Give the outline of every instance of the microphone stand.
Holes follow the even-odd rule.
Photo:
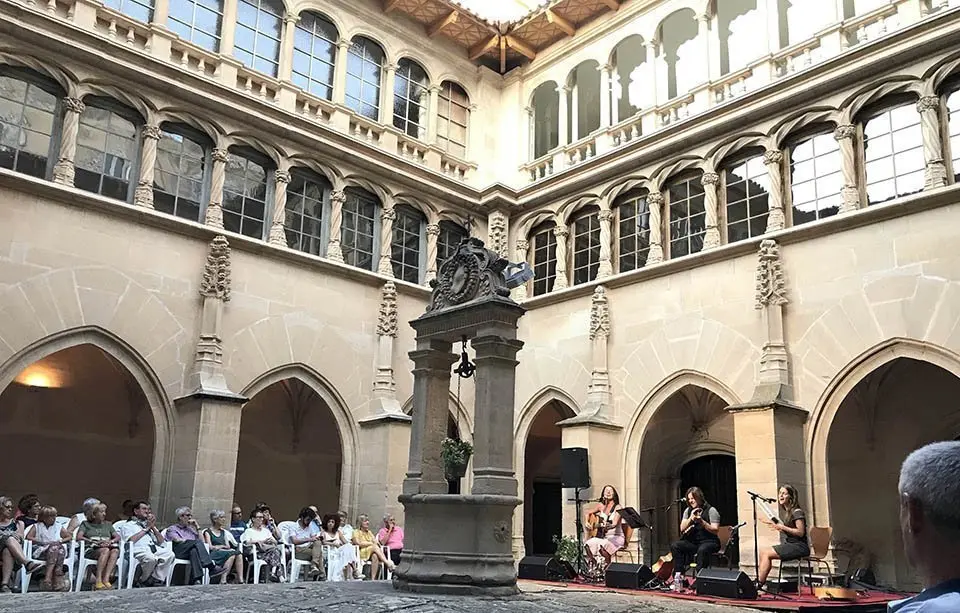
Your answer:
[[[583,550],[583,527],[581,506],[583,501],[579,498],[580,487],[575,488],[576,523],[577,537],[577,545],[576,572],[578,576],[582,576],[584,567]]]
[[[758,496],[751,493],[748,493],[751,499],[752,505],[753,526],[754,540],[755,568],[755,580],[759,585],[759,551],[758,536],[757,513],[757,500]]]

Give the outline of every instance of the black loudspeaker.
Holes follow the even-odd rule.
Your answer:
[[[698,573],[695,583],[697,596],[714,596],[726,598],[745,600],[757,600],[758,593],[755,585],[748,575],[739,570],[705,568]]]
[[[610,563],[606,570],[605,579],[605,585],[608,587],[626,589],[641,589],[647,585],[655,576],[649,567],[645,565],[629,563]]]
[[[586,488],[590,487],[590,482],[588,462],[588,450],[585,448],[561,448],[561,483],[563,488]]]
[[[518,568],[518,579],[525,579],[547,581],[565,581],[572,580],[575,576],[575,572],[570,564],[550,556],[525,556],[520,562]]]

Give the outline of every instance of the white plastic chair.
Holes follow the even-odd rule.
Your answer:
[[[129,544],[122,536],[119,542],[119,549],[116,567],[117,579],[117,589],[122,589],[123,587],[124,569],[126,554],[129,548]],[[118,520],[112,524],[115,531],[120,535],[120,526],[127,520]]]
[[[245,549],[250,551],[252,558],[247,566],[248,572],[252,573],[252,584],[259,584],[261,569],[268,564],[263,560],[259,559],[257,547],[249,541],[241,544],[241,554],[245,553]]]
[[[190,561],[175,557],[167,575],[166,582],[166,586],[170,588],[175,569],[179,566],[190,566]],[[209,585],[210,579],[209,569],[204,568],[203,571],[202,585]],[[166,539],[161,548],[173,553],[173,542]],[[166,538],[168,528],[163,531],[164,538]]]
[[[289,548],[290,556],[290,571],[288,579],[288,583],[296,583],[299,579],[301,567],[311,568],[313,563],[309,560],[300,560],[296,558],[296,547],[292,541],[291,532],[296,529],[296,522],[290,521],[284,521],[277,526],[283,540],[284,549]]]
[[[47,562],[33,559],[33,542],[25,539],[23,545],[23,551],[25,558],[29,561],[36,562],[39,566],[35,567],[33,571],[26,571],[26,565],[22,565],[18,574],[20,583],[21,593],[23,594],[27,593],[32,573],[46,566]]]
[[[97,563],[97,559],[89,559],[85,557],[86,549],[86,541],[79,542],[79,550],[77,553],[77,561],[78,559],[75,587],[74,591],[78,592],[81,591],[83,581],[86,575],[87,568],[91,567],[95,567]],[[118,555],[118,564],[116,570],[118,574],[116,589],[120,589],[120,577],[122,576],[119,572],[119,560],[122,555],[122,548]],[[74,534],[74,541],[76,538],[76,531]]]

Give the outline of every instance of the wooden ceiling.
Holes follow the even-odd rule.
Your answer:
[[[445,36],[465,49],[469,59],[503,74],[534,59],[539,52],[564,38],[574,36],[579,28],[607,12],[616,11],[624,0],[554,0],[514,22],[491,22],[462,7],[453,0],[383,0],[384,14],[403,14],[421,24],[429,37]]]

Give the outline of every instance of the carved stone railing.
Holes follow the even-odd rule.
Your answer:
[[[116,10],[101,5],[97,7],[95,29],[101,35],[139,50],[149,51],[150,47],[151,32],[148,25],[130,18]]]
[[[276,103],[279,99],[280,86],[277,80],[264,75],[246,67],[240,67],[237,72],[237,80],[236,87],[250,95],[258,98],[263,101],[272,102]]]
[[[842,27],[844,35],[841,40],[844,49],[858,45],[881,37],[888,33],[899,29],[900,23],[897,4],[890,4],[845,21]]]
[[[172,41],[170,45],[171,50],[170,61],[184,69],[209,78],[218,78],[221,73],[221,59],[218,54],[208,51],[198,46],[178,38]]]
[[[332,117],[335,110],[333,105],[328,101],[301,90],[296,92],[295,103],[295,108],[298,113],[316,122],[326,124],[330,123]]]
[[[746,67],[735,72],[729,73],[710,85],[710,103],[715,104],[723,102],[742,95],[748,92],[750,88],[749,85],[753,76],[753,71],[752,67]]]
[[[373,144],[380,145],[383,140],[385,130],[383,126],[358,115],[351,115],[349,122],[349,134],[355,138]]]
[[[550,176],[555,173],[554,162],[555,158],[553,152],[551,152],[521,167],[521,174],[525,176],[528,182],[534,182],[540,179]]]
[[[427,164],[428,146],[423,142],[417,139],[410,137],[403,133],[400,133],[397,138],[397,153],[400,157],[418,164]]]
[[[609,144],[613,147],[618,147],[627,143],[637,138],[644,133],[642,126],[642,117],[643,113],[641,112],[620,122],[606,131],[609,139]]]
[[[657,116],[660,126],[665,126],[681,120],[694,114],[694,103],[697,97],[695,92],[681,96],[661,105],[657,109]]]
[[[465,161],[445,152],[441,152],[440,159],[440,169],[441,173],[462,182],[466,182],[477,167],[475,164]]]
[[[596,132],[564,148],[564,157],[565,167],[573,166],[594,157],[597,153],[596,145],[598,136]]]

